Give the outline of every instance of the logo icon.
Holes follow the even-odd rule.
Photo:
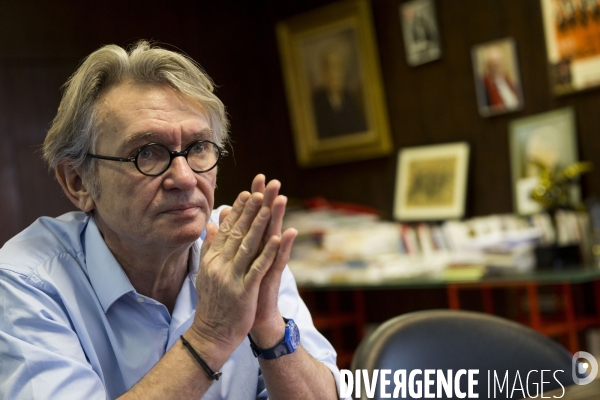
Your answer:
[[[582,351],[578,351],[580,352],[575,353],[572,359],[572,375],[574,382],[578,385],[585,385],[593,381],[598,373],[599,368],[598,363],[594,356],[592,354]],[[591,366],[591,370],[588,376],[583,378],[579,377],[587,373],[590,366]],[[585,359],[585,362],[580,362],[579,359]]]

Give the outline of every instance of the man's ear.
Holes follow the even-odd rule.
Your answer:
[[[95,203],[88,188],[85,185],[81,176],[80,172],[73,168],[71,164],[67,162],[58,164],[55,170],[55,174],[58,181],[67,196],[75,206],[85,212],[91,212],[95,207]]]

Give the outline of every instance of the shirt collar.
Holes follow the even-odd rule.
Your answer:
[[[122,268],[106,244],[95,222],[94,218],[90,218],[85,233],[85,253],[87,268],[91,285],[96,293],[105,313],[115,301],[126,293],[135,291],[135,290]]]
[[[188,267],[189,275],[191,279],[194,286],[195,287],[196,280],[198,272],[200,260],[200,251],[203,240],[204,232],[203,236],[193,243],[190,249],[188,259]]]
[[[91,284],[100,302],[105,313],[106,313],[113,303],[125,294],[131,292],[135,292],[135,289],[120,265],[106,244],[97,226],[93,217],[90,218],[85,231],[85,249],[87,270]],[[207,232],[203,232],[200,238],[195,242],[191,246],[188,259],[188,270],[193,286],[195,287],[199,266],[201,246],[206,233]]]

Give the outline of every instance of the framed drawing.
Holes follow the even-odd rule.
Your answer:
[[[517,213],[524,215],[533,214],[543,211],[542,206],[531,198],[532,191],[538,182],[540,173],[543,168],[553,169],[565,167],[578,161],[578,152],[575,131],[575,114],[573,108],[565,108],[512,121],[509,126],[513,198],[514,208]],[[576,185],[571,188],[571,199],[578,202],[580,198],[580,188]]]
[[[370,3],[363,0],[351,0],[333,4],[282,22],[277,25],[277,33],[288,101],[295,138],[297,160],[300,166],[312,166],[339,163],[382,156],[390,153],[392,149],[377,52],[371,18]]]
[[[486,117],[521,110],[523,106],[523,98],[521,82],[519,72],[515,42],[511,37],[474,46],[472,50],[472,58],[479,115]]]
[[[399,9],[404,39],[406,57],[409,65],[413,66],[417,66],[440,58],[442,54],[439,35],[439,31],[436,18],[434,0],[411,0],[400,5]]]
[[[600,5],[598,1],[592,0],[541,0],[547,55],[552,91],[557,95],[565,94],[600,86],[600,34]]]
[[[402,149],[398,155],[394,209],[394,217],[399,220],[437,220],[459,218],[464,216],[469,154],[469,145],[463,142]]]

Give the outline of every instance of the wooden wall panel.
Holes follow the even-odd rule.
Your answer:
[[[51,215],[55,216],[74,209],[73,205],[67,200],[59,186],[41,159],[40,146],[44,139],[46,132],[59,104],[60,96],[59,88],[74,68],[73,64],[63,65],[48,61],[37,65],[31,63],[23,64],[0,65],[0,153],[1,157],[0,166],[0,242],[1,244],[42,215]]]

